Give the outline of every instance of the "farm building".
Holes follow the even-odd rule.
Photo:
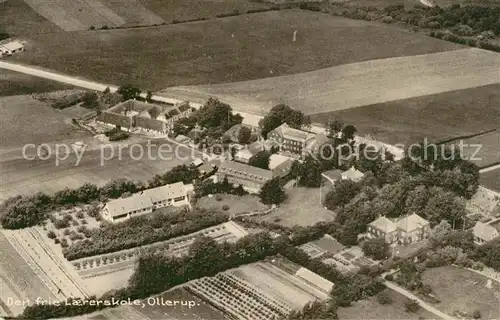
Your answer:
[[[475,243],[480,245],[490,241],[500,236],[500,234],[498,230],[489,224],[478,221],[474,227],[473,228],[473,233],[474,241]]]
[[[112,222],[118,222],[137,216],[148,214],[159,208],[170,206],[177,206],[189,205],[188,193],[193,189],[191,185],[185,185],[181,182],[172,184],[146,190],[136,193],[129,197],[115,199],[110,201],[105,204],[102,211],[102,215],[105,220]]]
[[[291,128],[288,124],[284,123],[268,133],[268,140],[273,140],[278,144],[281,151],[286,151],[290,152],[294,154],[302,154],[308,144],[311,143],[315,136],[314,134],[300,130]]]
[[[376,238],[383,237],[387,243],[394,243],[396,242],[404,244],[408,244],[422,240],[428,237],[430,232],[430,222],[415,214],[410,215],[405,217],[401,217],[397,220],[393,221],[383,216],[372,222],[368,226],[368,232],[367,234],[369,238]]]
[[[233,161],[223,161],[220,165],[216,174],[218,181],[222,181],[226,176],[230,184],[237,185],[241,185],[249,192],[258,193],[263,185],[268,181],[272,179],[273,175],[272,171],[263,169]]]
[[[96,120],[103,123],[113,125],[121,129],[128,131],[138,128],[157,132],[166,133],[172,129],[175,122],[182,118],[188,117],[191,113],[192,109],[186,101],[176,106],[166,106],[143,102],[135,100],[128,100],[104,111],[98,116]]]
[[[16,53],[24,51],[24,46],[18,41],[12,41],[6,43],[0,44],[0,52],[4,55],[10,56]]]
[[[343,171],[336,169],[328,171],[322,173],[322,176],[333,184],[335,181],[340,180],[350,180],[356,182],[360,180],[364,177],[364,174],[360,171],[353,167],[351,167],[351,168],[345,171]]]

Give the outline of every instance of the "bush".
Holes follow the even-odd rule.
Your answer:
[[[60,243],[63,248],[67,248],[68,247],[68,243],[66,239],[64,238],[60,240]]]
[[[63,232],[64,235],[66,236],[70,234],[70,230],[69,229],[65,229]]]
[[[417,300],[409,299],[405,302],[405,310],[408,312],[414,313],[417,312],[420,308],[420,306]]]
[[[95,26],[90,26],[89,30],[90,29],[91,30],[95,30]]]
[[[394,280],[394,276],[391,274],[389,274],[385,276],[385,280],[389,281],[393,281]]]
[[[441,24],[437,21],[432,21],[427,24],[427,27],[433,29],[437,29],[441,28]]]
[[[49,231],[47,234],[48,238],[51,239],[55,239],[57,237],[54,231]]]
[[[222,201],[223,199],[221,195],[216,195],[216,201]]]
[[[79,226],[79,222],[77,220],[73,220],[72,223],[73,226]]]
[[[394,18],[390,16],[385,16],[380,20],[384,23],[390,24],[391,23],[394,21]]]
[[[55,238],[54,241],[55,244],[59,244],[60,243],[60,239],[59,238]]]
[[[456,26],[451,30],[458,35],[463,36],[471,36],[474,34],[474,30],[468,25],[465,25],[461,24]]]
[[[474,310],[473,315],[472,315],[474,319],[479,319],[483,316],[481,316],[481,312],[478,310]]]
[[[79,226],[77,229],[78,232],[82,233],[88,228],[84,226],[83,226]]]
[[[387,304],[391,304],[392,303],[392,299],[389,295],[387,291],[383,291],[376,295],[376,297],[378,302],[383,305]]]
[[[85,215],[84,214],[84,213],[80,211],[80,212],[77,213],[76,216],[78,219],[83,219]]]
[[[102,30],[106,30],[110,28],[106,25],[105,25],[101,27]]]
[[[227,205],[223,205],[222,209],[225,211],[229,210],[231,208]]]
[[[81,222],[81,224],[86,225],[88,222],[87,223],[86,219],[82,219]]]

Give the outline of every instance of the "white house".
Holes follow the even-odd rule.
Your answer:
[[[341,173],[341,178],[345,180],[351,180],[355,182],[359,181],[360,180],[364,177],[364,174],[360,171],[356,169],[353,167],[352,167],[349,169]]]
[[[146,190],[136,193],[129,197],[115,199],[108,202],[104,205],[102,212],[102,217],[106,220],[112,222],[119,222],[134,217],[150,213],[159,208],[170,206],[177,206],[189,205],[188,193],[193,189],[191,185],[185,185],[181,182],[172,184]]]
[[[16,53],[24,51],[24,46],[18,41],[11,41],[11,42],[0,44],[0,52],[5,55],[9,55],[9,56]]]
[[[473,235],[474,241],[475,243],[480,245],[490,241],[496,238],[500,235],[497,229],[490,225],[482,222],[478,221],[474,227],[473,230]]]

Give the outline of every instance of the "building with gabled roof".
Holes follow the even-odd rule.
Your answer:
[[[480,245],[490,241],[500,236],[500,234],[498,230],[489,224],[478,221],[474,227],[473,228],[473,235],[474,241],[475,243]]]
[[[258,193],[265,183],[273,178],[273,174],[272,171],[263,169],[234,161],[222,161],[216,173],[217,180],[222,181],[226,177],[230,183],[236,186],[241,185],[249,192]]]
[[[268,140],[273,140],[278,144],[281,151],[288,151],[294,154],[302,154],[303,151],[305,151],[307,144],[311,142],[315,138],[315,134],[293,128],[284,122],[283,124],[276,128],[270,131],[267,136]]]
[[[110,222],[119,222],[134,217],[150,213],[159,208],[170,206],[180,206],[189,205],[188,191],[192,189],[192,186],[183,184],[182,182],[176,183],[146,190],[136,193],[126,198],[120,198],[111,200],[106,203],[105,204],[102,210],[102,218]]]
[[[422,240],[428,237],[430,233],[430,223],[426,220],[416,214],[411,214],[411,215],[392,220],[384,216],[380,217],[374,221],[368,224],[367,234],[369,238],[384,238],[387,243],[395,243],[395,242],[407,244]]]
[[[20,52],[24,51],[24,45],[18,41],[12,41],[1,44],[0,45],[0,52],[4,54],[5,55],[11,55]]]
[[[361,171],[357,170],[353,165],[352,167],[345,171],[341,173],[341,178],[345,180],[350,180],[356,182],[360,180],[364,177],[364,175]]]

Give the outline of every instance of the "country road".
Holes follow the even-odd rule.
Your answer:
[[[437,316],[438,318],[446,320],[455,320],[457,319],[453,317],[440,311],[422,300],[412,293],[391,282],[387,281],[384,281],[385,285],[389,288],[405,296],[410,299],[412,299],[418,301],[419,305],[423,308]]]
[[[109,88],[111,92],[115,92],[118,88],[116,85],[112,85],[95,82],[45,70],[35,67],[11,63],[10,62],[0,61],[0,69],[5,69],[43,78],[72,85],[90,90],[103,91],[107,88]],[[233,109],[235,113],[239,113],[243,118],[243,123],[252,126],[258,126],[259,122],[263,117],[262,116]],[[388,151],[395,155],[396,160],[401,159],[404,155],[404,151],[401,149],[394,146],[379,142],[377,142],[376,145],[382,144]],[[151,98],[154,100],[171,104],[176,104],[184,101],[154,94]],[[315,133],[321,133],[325,132],[325,128],[320,126],[312,126],[310,130]],[[201,104],[190,101],[190,105],[196,108],[200,108]],[[142,93],[141,96],[145,98],[147,93]],[[369,143],[374,141],[365,140],[364,143]],[[356,137],[357,139],[366,140],[361,137]]]

